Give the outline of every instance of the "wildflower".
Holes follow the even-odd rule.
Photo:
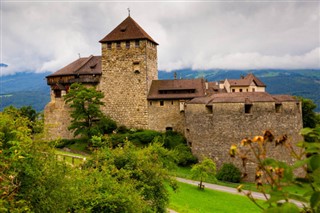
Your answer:
[[[252,141],[255,142],[260,142],[258,143],[264,142],[264,137],[262,136],[255,136]]]
[[[275,140],[275,146],[286,144],[284,143],[286,142],[288,138],[286,134],[282,136]]]
[[[236,188],[239,193],[243,191],[242,190],[243,184],[240,185]]]
[[[238,147],[234,144],[232,144],[230,148],[229,153],[230,157],[235,157],[237,148]]]
[[[272,131],[267,130],[265,132],[264,130],[264,135],[263,136],[265,141],[270,142],[272,142],[274,139],[274,137],[272,133],[270,132]]]
[[[243,139],[240,143],[241,146],[245,146],[250,144],[253,142],[249,139],[245,138],[246,139]]]

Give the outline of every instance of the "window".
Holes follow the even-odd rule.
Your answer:
[[[162,99],[160,102],[160,106],[164,106],[164,101]]]
[[[206,106],[206,109],[207,113],[212,114],[213,114],[213,106]]]
[[[239,89],[240,92],[242,92],[242,89]]]
[[[245,113],[251,113],[252,109],[252,104],[245,104]]]
[[[107,44],[107,49],[111,49],[112,45],[111,41],[110,43],[109,41]]]
[[[117,42],[117,48],[120,49],[121,47],[121,42]]]
[[[55,99],[56,98],[61,98],[61,90],[54,90]]]
[[[172,106],[174,103],[172,100],[171,102]]]
[[[135,40],[135,46],[136,48],[140,46],[140,45],[139,42],[140,44],[139,40]]]
[[[255,88],[252,88],[252,92],[255,92]]]
[[[149,105],[152,106],[152,101],[151,102],[150,100]]]
[[[166,127],[166,131],[168,132],[169,131],[173,131],[173,128],[171,127]]]
[[[235,92],[235,89],[232,89],[232,92]]]
[[[275,109],[276,113],[280,113],[282,108],[282,104],[281,103],[279,104],[275,104]]]
[[[126,41],[126,48],[129,49],[130,47],[130,41]]]

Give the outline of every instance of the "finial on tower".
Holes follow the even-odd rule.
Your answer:
[[[130,8],[127,8],[128,12],[128,16],[130,17]]]

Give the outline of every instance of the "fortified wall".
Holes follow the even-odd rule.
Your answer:
[[[298,133],[302,128],[302,119],[300,103],[290,98],[281,102],[280,108],[274,101],[256,102],[250,103],[250,110],[246,107],[247,103],[227,103],[211,102],[204,104],[205,100],[194,100],[188,103],[185,111],[186,125],[186,137],[194,155],[201,159],[205,156],[214,160],[220,169],[223,163],[230,162],[235,164],[238,168],[242,168],[242,163],[240,159],[229,157],[229,150],[232,144],[240,144],[241,139],[262,135],[264,130],[270,130],[276,137],[287,134],[289,140],[294,144],[303,139]],[[285,162],[293,163],[293,160],[285,148],[280,146],[276,147],[273,142],[268,145],[268,156]],[[255,168],[251,165],[251,174],[254,174]]]

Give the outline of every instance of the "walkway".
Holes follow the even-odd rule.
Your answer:
[[[221,191],[244,196],[244,193],[239,193],[237,189],[235,188],[224,186],[216,185],[218,184],[202,183],[206,186],[204,187],[207,188],[214,190]],[[182,178],[177,177],[176,180],[180,182],[198,186],[199,181],[190,180]],[[255,192],[251,192],[253,198],[257,199],[266,200],[265,196],[261,193]],[[289,200],[290,202],[295,204],[299,207],[302,208],[304,204],[303,202],[295,200]],[[247,193],[248,192],[247,190],[243,190],[243,192]],[[271,196],[267,195],[268,198]]]

